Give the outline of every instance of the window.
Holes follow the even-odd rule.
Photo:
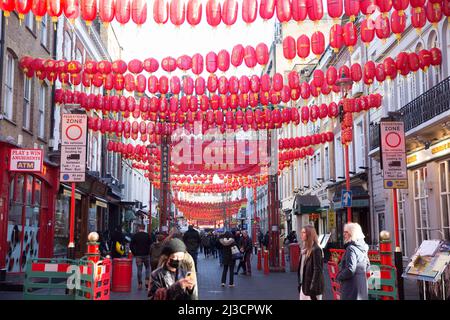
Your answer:
[[[71,60],[72,45],[72,41],[70,36],[68,32],[64,32],[64,48],[63,50],[64,54],[64,58],[67,60]]]
[[[308,165],[309,160],[307,158],[304,162],[304,168],[303,183],[303,187],[309,186],[309,163]]]
[[[413,172],[414,176],[414,207],[416,227],[416,245],[418,246],[425,240],[430,239],[430,227],[428,207],[428,196],[426,187],[427,179],[427,167],[423,167],[418,169]]]
[[[45,110],[46,98],[47,88],[45,84],[44,84],[40,86],[39,91],[39,100],[38,121],[38,136],[41,138],[45,139]]]
[[[30,11],[27,15],[26,13],[25,22],[25,26],[34,33],[34,16],[32,12]]]
[[[48,16],[46,15],[42,18],[41,25],[41,44],[45,47],[49,46],[48,45],[48,31],[47,24]]]
[[[317,157],[315,154],[314,157],[312,159],[311,164],[312,182],[313,185],[317,183],[317,168],[316,170],[317,164]]]
[[[32,79],[28,78],[29,77],[24,77],[24,91],[23,112],[23,128],[29,130],[30,130],[31,108],[31,97]]]
[[[406,230],[405,207],[406,200],[405,193],[401,192],[397,190],[398,195],[397,200],[398,205],[399,221],[400,243],[400,244],[402,251],[404,257],[408,257],[408,255],[406,251],[407,247],[406,236]]]
[[[14,86],[14,78],[16,62],[12,54],[8,52],[6,58],[6,68],[5,91],[5,107],[4,112],[7,119],[13,120],[13,108]]]
[[[365,165],[365,154],[364,147],[365,149],[364,138],[364,132],[363,121],[361,121],[357,123],[355,133],[355,152],[356,152],[355,156],[357,171],[360,171],[359,167],[364,167]]]
[[[322,177],[321,166],[321,156],[320,151],[318,154],[317,152],[317,157],[316,161],[317,159],[316,165],[316,181],[313,182],[315,183],[319,182],[321,181],[317,181],[317,178],[324,178]]]
[[[343,147],[341,143],[341,139],[340,135],[335,138],[335,161],[336,177],[343,177],[344,175],[344,162],[343,151]]]
[[[430,77],[431,79],[430,88],[438,84],[441,80],[441,66],[439,65],[440,66],[432,67],[430,69]],[[436,47],[440,47],[440,44],[439,44],[437,35],[435,31],[432,31],[430,35],[428,46],[429,49]]]
[[[329,146],[325,147],[324,154],[325,159],[324,160],[324,181],[328,181],[330,178],[330,174],[329,157]]]
[[[450,160],[439,163],[439,173],[440,195],[441,217],[441,228],[443,235],[445,239],[450,239]]]

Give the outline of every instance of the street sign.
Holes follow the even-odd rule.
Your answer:
[[[352,191],[348,190],[342,190],[341,199],[342,207],[351,207],[352,205]]]
[[[42,172],[43,166],[43,150],[39,149],[10,149],[10,165],[9,170],[13,172]]]
[[[64,182],[85,182],[86,151],[87,121],[87,115],[83,114],[62,114],[62,136],[61,157],[60,180]]]
[[[382,165],[383,169],[384,189],[408,189],[408,182],[406,162],[406,150],[405,143],[404,122],[396,122],[386,121],[380,122]]]

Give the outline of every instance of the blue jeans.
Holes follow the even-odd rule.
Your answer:
[[[143,264],[145,267],[145,280],[149,280],[150,274],[150,260],[149,256],[135,256],[137,269],[137,273],[138,283],[141,284],[142,282],[142,274]]]
[[[189,251],[188,253],[191,255],[194,261],[196,271],[198,271],[197,263],[197,259],[198,253],[197,251]]]

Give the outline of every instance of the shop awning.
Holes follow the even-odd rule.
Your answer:
[[[294,214],[298,215],[300,214],[304,214],[317,213],[322,211],[320,201],[317,196],[313,195],[296,195],[294,200],[293,209]]]

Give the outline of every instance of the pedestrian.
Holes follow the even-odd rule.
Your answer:
[[[157,269],[164,243],[165,238],[164,234],[158,234],[156,237],[156,242],[151,245],[150,250],[150,256],[151,270],[153,271]]]
[[[245,265],[244,271],[246,275],[251,275],[251,261],[253,244],[252,243],[252,239],[250,238],[247,230],[244,230],[242,234],[241,245],[240,243],[241,249],[242,254],[243,252],[244,267]]]
[[[204,234],[202,239],[201,242],[204,250],[204,254],[205,258],[208,258],[210,252],[209,251],[209,240],[207,234]]]
[[[186,245],[187,251],[192,257],[193,258],[196,270],[198,270],[197,258],[198,252],[199,247],[201,242],[200,234],[194,229],[193,225],[189,225],[188,230],[184,233],[183,237],[183,241]]]
[[[268,250],[269,242],[269,232],[268,230],[264,236],[263,244],[266,250]]]
[[[297,273],[298,277],[298,288],[300,300],[321,300],[324,288],[323,269],[323,253],[318,243],[318,237],[315,229],[312,225],[307,225],[301,229],[301,237],[303,244],[300,256],[299,264]]]
[[[135,234],[134,234],[131,240],[130,247],[132,253],[136,261],[137,271],[138,289],[141,290],[142,288],[142,270],[145,265],[145,285],[148,290],[150,271],[150,250],[152,243],[151,237],[145,230],[145,226],[140,224],[139,231]]]
[[[235,260],[232,254],[232,247],[236,245],[236,243],[231,233],[228,230],[219,240],[222,246],[223,250],[223,269],[221,281],[221,285],[223,288],[226,284],[226,281],[228,270],[230,275],[229,278],[229,287],[234,287],[234,276]]]
[[[111,254],[113,259],[116,258],[121,258],[124,256],[125,252],[125,237],[120,227],[116,227],[114,231],[111,236],[111,243],[112,241],[111,250]]]
[[[198,298],[197,282],[195,272],[195,267],[186,263],[186,247],[180,239],[174,238],[164,243],[159,267],[151,273],[150,289],[148,293],[149,300],[197,300]],[[192,266],[194,269],[192,272]]]
[[[364,240],[365,237],[359,224],[355,223],[349,223],[344,226],[344,243],[345,252],[339,265],[339,270],[336,278],[340,283],[340,294],[341,300],[368,300],[368,287],[366,274],[369,270],[370,264],[368,256],[368,246]]]

